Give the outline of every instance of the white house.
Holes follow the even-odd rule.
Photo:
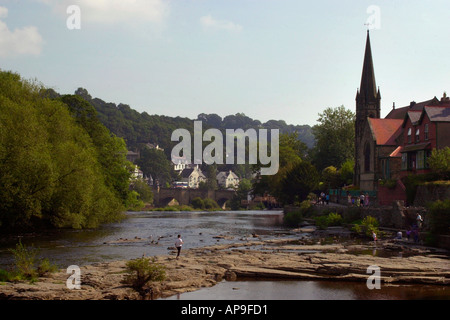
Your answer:
[[[240,181],[238,176],[233,172],[231,170],[227,171],[223,171],[218,173],[216,177],[218,185],[226,189],[238,187]]]
[[[191,188],[195,189],[199,187],[199,183],[201,182],[205,182],[207,180],[206,177],[198,166],[196,166],[196,167],[188,169],[184,169],[180,174],[181,178],[181,182],[186,182],[188,183],[188,187]]]
[[[144,175],[142,171],[141,171],[137,165],[135,165],[131,175],[131,179],[144,179]]]
[[[172,162],[174,166],[174,171],[180,173],[185,169],[189,168],[189,163],[185,157],[172,157]]]

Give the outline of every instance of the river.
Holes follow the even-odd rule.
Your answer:
[[[173,247],[177,235],[181,234],[184,241],[184,249],[193,248],[221,243],[233,243],[248,238],[252,238],[252,234],[256,234],[265,239],[294,235],[291,231],[282,225],[282,211],[219,211],[217,212],[127,212],[127,218],[118,223],[111,223],[94,230],[72,230],[48,231],[41,234],[28,235],[21,238],[22,244],[39,248],[39,254],[62,267],[73,265],[83,265],[106,261],[133,259],[142,256],[161,255],[169,253],[168,247]],[[16,237],[1,240],[0,245],[0,268],[4,268],[13,262],[11,254],[8,249],[13,248],[18,241]],[[121,239],[130,241],[116,241]]]
[[[62,268],[72,265],[80,266],[99,262],[134,259],[141,256],[162,255],[168,254],[173,246],[177,235],[181,234],[185,244],[183,250],[217,244],[241,242],[253,240],[253,234],[262,239],[269,239],[281,237],[308,237],[308,234],[298,234],[283,226],[283,215],[281,211],[220,211],[218,212],[143,212],[127,213],[127,218],[120,222],[107,224],[95,230],[71,230],[51,231],[23,236],[20,240],[27,246],[33,246],[39,249],[39,257],[45,257]],[[343,283],[307,281],[240,281],[230,282],[224,281],[213,287],[175,296],[169,299],[223,299],[248,300],[269,299],[273,300],[330,299],[358,300],[363,299],[450,299],[450,292],[448,286],[403,285],[399,286],[383,286],[383,290],[368,290],[364,283]],[[8,249],[13,248],[18,241],[18,237],[10,237],[0,242],[0,268],[8,268],[13,262],[13,256]]]

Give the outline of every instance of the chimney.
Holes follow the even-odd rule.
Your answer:
[[[393,102],[393,110],[395,110],[395,102]]]
[[[450,101],[450,99],[448,96],[447,98],[447,93],[445,92],[444,91],[443,96],[441,99],[441,103],[442,102]]]
[[[415,105],[417,104],[415,103],[417,102],[413,101],[411,102],[409,107],[411,108]]]

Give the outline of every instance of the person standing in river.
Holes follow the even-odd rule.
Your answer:
[[[175,242],[175,246],[177,250],[177,254],[176,259],[178,259],[180,255],[181,249],[184,242],[183,241],[181,238],[181,234],[180,236],[179,234]]]

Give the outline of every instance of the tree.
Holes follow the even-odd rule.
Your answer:
[[[98,157],[98,150],[87,130],[77,122],[67,106],[61,101],[51,99],[45,94],[46,90],[42,85],[22,80],[19,75],[7,72],[0,72],[0,222],[2,227],[11,229],[26,228],[35,228],[42,225],[55,227],[86,228],[96,227],[103,222],[115,221],[120,217],[123,208],[121,200],[106,182],[107,178]]]
[[[354,167],[354,161],[352,160],[346,160],[342,165],[339,171],[341,182],[346,185],[350,185],[353,183]]]
[[[216,180],[217,172],[217,168],[216,164],[212,164],[214,165],[208,165],[206,168],[206,179],[207,177],[206,185],[206,189],[209,190],[216,190],[218,189],[217,178]]]
[[[232,210],[237,210],[241,208],[241,204],[242,200],[247,200],[247,197],[249,193],[252,189],[252,184],[250,180],[246,179],[242,179],[239,184],[238,189],[237,187],[236,193],[233,197],[230,202],[230,206]]]
[[[175,179],[176,175],[175,171],[174,171],[172,162],[168,160],[164,152],[156,149],[151,149],[146,147],[141,150],[141,156],[136,162],[143,172],[145,176],[150,176],[150,174],[155,182],[157,179],[160,185],[165,185],[166,183],[170,183]]]
[[[306,152],[307,148],[305,144],[299,140],[296,133],[289,134],[280,134],[279,147],[279,169],[278,173],[272,176],[265,176],[257,175],[253,185],[253,195],[263,195],[268,192],[279,200],[283,199],[283,192],[281,191],[284,183],[293,167],[302,162],[302,157],[306,157]],[[257,174],[259,171],[259,167],[255,165],[254,169]]]
[[[450,147],[446,147],[442,149],[434,149],[432,152],[431,156],[427,160],[430,168],[432,171],[439,175],[440,178],[444,179],[448,179],[450,176]]]
[[[340,187],[340,175],[338,171],[335,167],[331,166],[328,167],[322,170],[322,178],[323,186],[325,190],[334,189]]]
[[[305,160],[294,165],[281,180],[279,192],[277,192],[277,197],[281,203],[288,204],[299,203],[307,199],[308,195],[318,187],[319,179],[319,175],[315,167],[310,163]]]
[[[348,110],[343,106],[335,108],[326,108],[323,113],[319,114],[318,124],[314,126],[312,130],[316,140],[316,145],[311,151],[311,158],[318,170],[322,170],[327,167],[332,166],[337,168],[341,167],[344,162],[348,160],[353,160],[354,156],[354,141],[355,137],[354,128],[355,114],[350,110]]]
[[[130,187],[132,191],[136,191],[139,195],[139,199],[146,203],[152,204],[153,202],[153,194],[152,190],[148,184],[144,181],[141,179],[138,179],[134,180]]]
[[[88,102],[79,96],[75,95],[65,95],[61,97],[61,101],[66,104],[80,126],[84,128],[91,138],[96,150],[96,156],[102,168],[102,172],[105,178],[106,184],[114,190],[121,199],[127,199],[130,176],[130,163],[127,163],[126,158],[127,149],[124,140],[114,135],[99,121],[95,108]],[[89,96],[86,91],[83,96]],[[80,94],[80,88],[77,92]]]

